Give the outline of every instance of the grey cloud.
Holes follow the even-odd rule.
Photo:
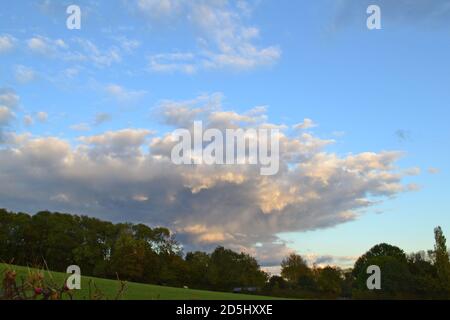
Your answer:
[[[310,255],[306,255],[306,259],[310,264],[320,266],[318,267],[329,266],[339,266],[344,268],[348,268],[354,265],[354,264],[358,257],[350,256],[340,256],[328,255],[324,255],[308,254]]]
[[[410,131],[402,129],[400,129],[395,132],[395,135],[399,141],[400,142],[408,142],[412,140],[412,135]]]
[[[188,249],[212,248],[219,244],[256,254],[265,266],[275,265],[290,251],[287,244],[280,242],[277,235],[282,232],[298,232],[331,227],[357,218],[359,213],[374,204],[372,201],[380,201],[409,189],[401,183],[406,170],[397,170],[395,163],[401,155],[399,152],[364,153],[342,156],[327,152],[325,148],[330,143],[310,134],[306,143],[303,136],[293,136],[282,133],[282,163],[278,176],[261,176],[256,166],[176,166],[169,160],[172,141],[164,135],[155,137],[149,145],[148,140],[153,133],[148,130],[127,129],[95,136],[80,137],[76,146],[60,138],[16,137],[14,145],[0,149],[0,180],[8,183],[0,184],[0,207],[33,212],[43,209],[66,211],[80,214],[88,214],[113,221],[131,221],[171,227]],[[261,114],[225,112],[213,97],[204,96],[184,103],[166,101],[172,111],[164,122],[188,125],[199,116],[209,125],[213,118],[219,126],[222,123],[237,125],[235,121],[253,114],[255,120],[244,124],[246,127],[268,125],[261,122]],[[229,115],[220,117],[220,124],[214,114]],[[216,101],[213,109],[208,101]],[[177,108],[181,111],[173,118]]]
[[[98,113],[95,115],[94,124],[96,125],[100,125],[106,122],[111,121],[112,117],[109,113]]]

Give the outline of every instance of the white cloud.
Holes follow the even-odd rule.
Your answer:
[[[109,67],[114,64],[122,62],[122,56],[124,52],[130,52],[140,45],[136,40],[130,40],[126,38],[117,38],[120,46],[112,46],[108,48],[101,48],[88,39],[78,38],[70,39],[67,43],[61,39],[53,39],[39,35],[31,38],[26,41],[28,49],[33,53],[54,59],[60,59],[67,62],[88,63],[100,68]],[[68,77],[78,74],[79,69],[73,68],[66,69]]]
[[[313,128],[317,126],[318,125],[314,123],[314,121],[308,118],[305,118],[303,122],[298,124],[294,126],[294,129],[301,130],[305,130]]]
[[[111,97],[115,99],[118,103],[123,104],[127,104],[136,102],[146,95],[147,93],[146,91],[142,90],[129,90],[117,84],[110,84],[105,87],[105,89],[106,93]]]
[[[50,55],[52,56],[57,54],[60,50],[68,48],[66,44],[63,40],[59,39],[53,40],[49,38],[41,36],[36,36],[29,39],[27,42],[28,49],[34,53],[45,55]]]
[[[99,49],[93,42],[88,40],[79,38],[75,41],[82,47],[84,58],[92,62],[97,66],[102,67],[109,67],[114,63],[118,63],[122,61],[122,57],[119,49],[115,47],[112,47],[108,49],[104,50]]]
[[[251,13],[249,6],[245,1],[233,2],[224,0],[218,1],[204,1],[168,0],[164,1],[142,0],[138,2],[138,8],[152,19],[172,19],[185,20],[193,29],[198,31],[197,39],[198,45],[198,52],[183,56],[181,60],[175,56],[179,53],[167,53],[152,55],[150,59],[150,70],[158,72],[175,72],[192,73],[200,69],[207,69],[228,68],[236,70],[246,70],[255,68],[260,66],[273,64],[281,58],[281,49],[277,46],[257,46],[256,41],[260,36],[260,30],[256,27],[246,25],[244,21]]]
[[[151,71],[156,72],[168,73],[179,72],[188,74],[192,74],[196,72],[197,68],[195,60],[195,55],[191,53],[173,53],[169,54],[161,54],[153,55],[149,57],[149,67]]]
[[[3,53],[9,52],[10,51],[14,48],[16,40],[15,39],[15,38],[9,35],[0,35],[0,54]]]
[[[125,52],[130,53],[131,53],[137,49],[141,46],[141,42],[135,39],[130,39],[126,37],[118,37],[117,40],[119,42],[120,46]]]

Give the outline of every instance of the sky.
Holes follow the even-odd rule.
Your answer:
[[[187,250],[210,250],[219,244],[255,255],[263,266],[275,271],[282,258],[293,251],[303,255],[312,263],[350,266],[358,256],[382,241],[399,246],[407,252],[433,249],[433,227],[450,230],[449,208],[450,130],[448,126],[450,94],[450,0],[299,1],[281,0],[160,0],[76,1],[36,0],[1,3],[0,17],[0,207],[33,213],[44,209],[89,215],[116,222],[130,221],[170,227]],[[281,169],[279,175],[263,178],[253,166],[176,166],[170,161],[171,131],[180,128],[190,129],[196,119],[213,128],[279,128],[281,132]],[[81,8],[81,30],[68,30],[66,7],[75,4]],[[367,7],[372,4],[380,6],[382,30],[367,29]]]

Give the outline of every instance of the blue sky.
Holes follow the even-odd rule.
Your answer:
[[[437,1],[422,11],[423,0],[400,1],[400,5],[392,5],[387,1],[371,1],[381,6],[382,30],[367,30],[366,3],[353,4],[348,1],[205,1],[147,0],[107,2],[75,1],[82,11],[82,30],[67,30],[65,8],[73,2],[42,0],[3,4],[0,13],[0,88],[20,98],[16,106],[7,105],[10,115],[0,128],[0,132],[17,136],[28,132],[31,137],[53,137],[77,147],[80,136],[93,137],[130,128],[157,131],[160,136],[172,128],[156,114],[165,101],[177,101],[181,105],[204,95],[221,94],[220,108],[241,114],[257,106],[265,106],[269,123],[293,126],[308,118],[318,125],[307,132],[323,140],[334,139],[335,143],[326,147],[326,152],[343,157],[367,152],[400,151],[405,154],[396,163],[396,170],[415,173],[402,176],[401,185],[410,185],[408,191],[392,193],[382,198],[380,203],[368,208],[354,208],[361,215],[355,220],[321,224],[309,224],[294,231],[278,228],[275,237],[290,249],[312,256],[334,256],[336,263],[348,263],[346,257],[358,256],[379,242],[389,242],[409,251],[432,249],[434,227],[438,225],[450,231],[448,189],[450,156],[449,141],[450,62],[450,12],[446,1]],[[20,210],[73,210],[115,220],[131,219],[152,224],[162,221],[176,227],[178,219],[146,219],[140,214],[122,217],[119,213],[106,214],[110,207],[95,207],[92,212],[73,203],[64,205],[11,196],[6,191],[0,194],[0,205]],[[185,225],[181,232],[205,235],[202,228],[189,228]],[[252,241],[230,242],[232,246],[252,247]],[[71,198],[69,189],[59,198]],[[228,237],[219,236],[223,241],[228,245]],[[13,148],[11,141],[3,150]],[[204,229],[215,229],[212,224]]]

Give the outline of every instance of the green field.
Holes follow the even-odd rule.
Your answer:
[[[127,300],[270,300],[275,298],[251,295],[215,292],[167,287],[135,283],[128,282],[124,293],[122,299]],[[92,292],[94,289],[93,283],[105,295],[107,299],[114,299],[120,287],[119,281],[89,277],[82,277],[82,289],[75,292],[74,299],[87,299],[89,296],[89,284],[91,279],[91,284]],[[46,280],[50,279],[55,283],[62,286],[68,274],[55,272],[41,271],[44,275]],[[26,267],[12,266],[10,267],[17,272],[18,278],[26,277],[30,270],[37,271]],[[3,279],[3,272],[8,266],[4,264],[0,264],[0,279]]]

